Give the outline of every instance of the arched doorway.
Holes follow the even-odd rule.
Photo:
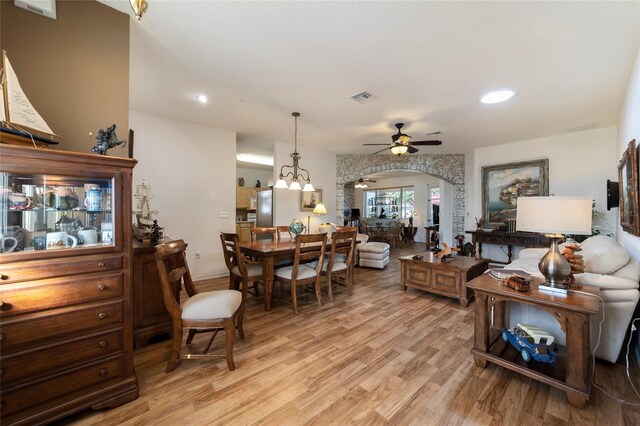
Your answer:
[[[465,199],[464,176],[464,155],[460,154],[426,155],[407,155],[396,157],[385,155],[345,155],[337,155],[336,182],[336,202],[337,222],[341,224],[344,218],[343,211],[345,204],[345,184],[355,181],[362,176],[389,171],[407,171],[418,172],[430,175],[447,182],[451,189],[451,238],[458,234],[464,233],[464,219]]]

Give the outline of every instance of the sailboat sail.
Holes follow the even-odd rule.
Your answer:
[[[4,86],[8,111],[4,111],[4,104],[3,107],[3,121],[6,121],[9,125],[22,126],[45,134],[54,135],[53,131],[49,127],[30,102],[22,89],[8,58],[3,51],[3,60],[5,81]]]

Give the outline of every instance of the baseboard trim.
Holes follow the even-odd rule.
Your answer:
[[[222,270],[212,271],[212,272],[202,275],[200,275],[192,277],[193,281],[200,281],[218,278],[225,277],[229,276],[229,272],[226,268]]]

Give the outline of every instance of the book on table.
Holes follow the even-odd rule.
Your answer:
[[[492,268],[488,270],[490,275],[497,279],[508,278],[513,275],[517,275],[522,277],[527,280],[530,278],[530,274],[522,270],[516,269]]]

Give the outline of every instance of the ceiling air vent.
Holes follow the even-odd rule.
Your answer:
[[[352,99],[359,103],[366,103],[375,99],[376,99],[376,96],[367,91],[364,91],[350,97]]]

